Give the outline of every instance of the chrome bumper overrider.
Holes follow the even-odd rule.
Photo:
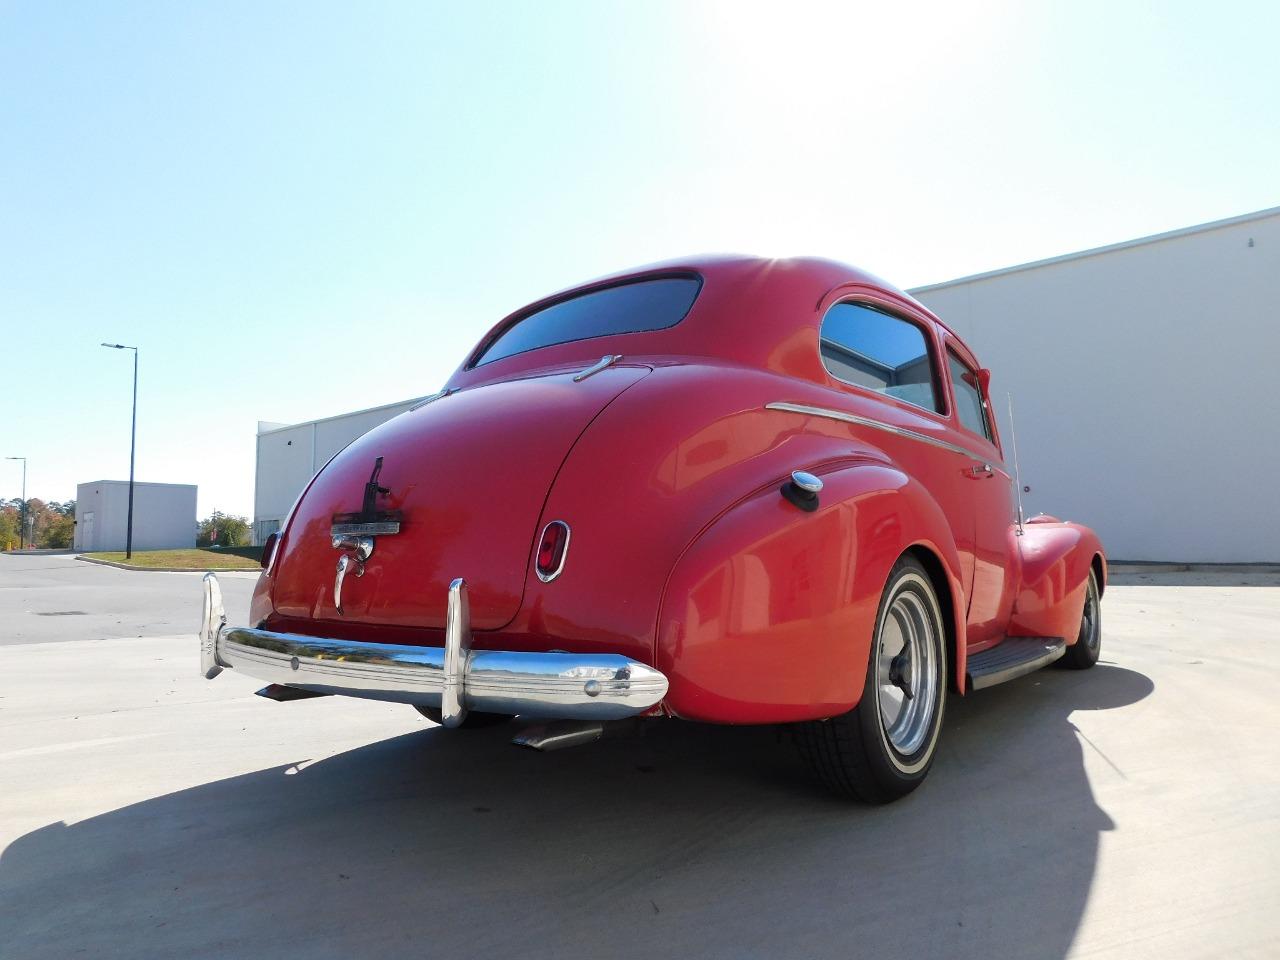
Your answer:
[[[204,604],[201,631],[201,671],[210,680],[227,667],[261,680],[315,692],[441,708],[444,726],[459,726],[468,710],[533,717],[611,720],[640,714],[662,700],[669,686],[666,677],[654,668],[617,654],[538,653],[471,650],[467,588],[462,578],[449,586],[445,647],[419,647],[321,638],[227,625],[218,580],[211,572],[204,577]]]

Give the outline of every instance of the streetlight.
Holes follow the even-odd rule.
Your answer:
[[[23,464],[22,497],[22,504],[20,528],[20,549],[25,549],[25,538],[27,523],[27,502],[25,494],[25,487],[27,464],[27,458],[23,457],[6,457],[7,460],[21,460]]]
[[[133,377],[133,409],[132,416],[130,466],[128,505],[126,551],[126,560],[131,558],[134,497],[134,475],[136,440],[136,415],[137,395],[138,347],[103,342],[101,346],[108,348],[134,351]]]

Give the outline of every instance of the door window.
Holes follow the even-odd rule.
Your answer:
[[[993,439],[987,412],[986,404],[982,395],[979,379],[975,372],[949,349],[947,354],[953,388],[955,407],[960,422],[967,429],[989,440]]]

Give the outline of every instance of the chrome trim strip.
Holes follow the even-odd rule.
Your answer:
[[[565,543],[559,563],[552,572],[545,574],[537,567],[537,557],[535,552],[535,572],[539,579],[545,583],[555,580],[561,573],[564,568],[571,539],[571,529],[566,522],[558,520],[549,522],[543,530],[538,542],[539,547],[545,538],[547,529],[557,524],[565,528]]]
[[[581,371],[573,376],[573,382],[580,382],[606,369],[614,364],[623,357],[620,355],[605,355],[597,362]]]
[[[341,523],[332,524],[330,532],[334,540],[335,549],[339,547],[337,540],[344,537],[358,537],[367,538],[373,536],[393,535],[400,532],[400,521],[384,521]]]
[[[331,639],[240,627],[221,628],[211,643],[201,642],[202,666],[207,654],[218,668],[228,667],[255,679],[319,693],[435,707],[446,713],[446,697],[456,695],[459,709],[553,719],[613,720],[641,714],[662,700],[668,691],[668,678],[654,668],[619,654],[579,654],[473,650],[463,653],[463,622],[454,616],[457,653],[451,660],[447,649]],[[460,608],[466,607],[460,588],[457,601]]]
[[[452,393],[456,392],[456,388],[447,388],[422,398],[419,402],[409,408],[407,412],[413,412],[439,399],[446,397]]]
[[[781,411],[820,417],[861,425],[922,442],[989,464],[993,462],[990,458],[958,445],[913,430],[838,410],[788,402],[770,402],[765,405],[765,409]],[[1003,471],[1004,465],[998,461],[994,461]]]

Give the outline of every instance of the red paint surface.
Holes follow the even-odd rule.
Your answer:
[[[253,618],[283,630],[396,643],[440,644],[449,580],[468,580],[477,648],[624,653],[655,665],[671,678],[667,711],[700,720],[743,724],[832,716],[858,703],[878,600],[891,567],[904,550],[915,550],[930,563],[950,616],[958,683],[968,654],[1012,634],[1076,638],[1090,565],[1103,554],[1096,536],[1084,526],[1048,521],[1015,528],[1012,482],[999,444],[965,431],[947,408],[941,415],[843,383],[828,375],[818,353],[818,325],[829,306],[846,298],[868,302],[920,324],[932,347],[941,391],[951,394],[943,350],[949,345],[977,367],[977,360],[944,324],[909,297],[868,275],[834,262],[723,258],[661,265],[700,273],[704,289],[686,320],[667,330],[586,340],[545,348],[455,373],[448,386],[456,392],[380,426],[338,455],[307,490],[253,599]],[[401,534],[380,537],[362,578],[346,578],[343,617],[332,606],[335,552],[328,535],[332,514],[355,511],[376,456],[385,457],[381,482],[392,490],[379,506],[406,514]],[[551,520],[564,520],[573,530],[563,573],[545,584],[534,572],[536,537]],[[838,410],[963,447],[964,454],[873,427],[764,408],[778,400]],[[779,487],[795,468],[817,473],[826,482],[817,512],[802,513],[779,496]],[[575,384],[570,376],[607,354],[622,354],[620,364]],[[971,468],[987,461],[993,474],[975,479]]]

